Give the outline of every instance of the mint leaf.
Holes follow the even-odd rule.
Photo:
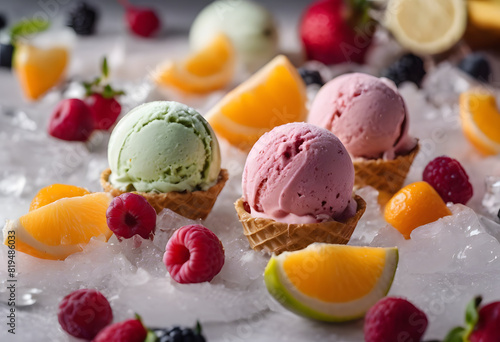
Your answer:
[[[464,342],[465,330],[465,328],[461,327],[456,327],[450,331],[443,341],[444,342]]]
[[[109,70],[107,62],[107,58],[105,56],[103,59],[102,66],[101,71],[102,69],[102,75],[105,77],[103,78],[107,78],[109,74]]]
[[[37,19],[30,20],[23,20],[17,23],[10,28],[10,34],[11,42],[15,42],[15,40],[19,37],[25,36],[41,32],[47,30],[50,26],[50,22],[45,20]]]

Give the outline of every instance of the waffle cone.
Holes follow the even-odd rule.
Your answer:
[[[161,212],[163,209],[167,208],[189,219],[205,219],[210,212],[219,194],[222,190],[228,178],[228,173],[226,169],[221,169],[217,183],[205,191],[156,193],[148,192],[132,192],[142,196],[147,199],[149,203],[153,206],[157,213]],[[101,173],[101,184],[104,190],[109,193],[114,197],[121,195],[125,192],[113,187],[109,180],[111,170],[108,168]]]
[[[356,214],[344,223],[333,221],[316,223],[300,224],[290,224],[274,221],[276,220],[265,218],[254,218],[245,210],[243,198],[240,198],[235,204],[236,211],[243,226],[244,234],[247,238],[251,247],[255,250],[265,250],[272,253],[279,254],[286,251],[294,251],[302,249],[315,242],[319,242],[337,244],[346,244],[349,240],[359,220],[363,214],[366,208],[366,203],[362,198],[356,195],[354,198],[357,203],[357,209]]]
[[[378,190],[381,197],[389,199],[393,195],[402,188],[407,175],[414,160],[419,151],[419,144],[407,154],[398,156],[394,160],[374,159],[367,159],[357,158],[353,160],[353,163],[355,171],[355,190],[366,186],[370,186]]]

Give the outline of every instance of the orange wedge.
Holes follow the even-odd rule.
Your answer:
[[[473,145],[484,155],[496,155],[500,153],[500,111],[497,105],[496,100],[494,95],[484,89],[474,89],[461,94],[460,99],[460,115],[463,131],[465,135]]]
[[[188,93],[205,93],[224,88],[231,82],[235,67],[235,54],[231,41],[223,34],[219,34],[203,49],[196,52],[184,62],[177,62],[169,61],[160,66],[154,78],[158,84],[173,87]]]
[[[66,48],[60,47],[56,47],[48,49],[43,49],[23,43],[17,43],[15,51],[13,64],[26,97],[31,100],[36,100],[61,81],[63,77],[69,61],[69,54]]]
[[[306,87],[297,70],[285,56],[279,55],[250,78],[225,96],[207,115],[207,119],[219,137],[224,138],[237,147],[243,150],[249,150],[262,134],[277,126],[292,122],[306,120],[307,111],[306,104],[307,100]]]
[[[8,244],[8,236],[15,235],[15,249],[39,258],[61,260],[74,253],[81,251],[93,236],[107,241],[112,234],[107,225],[106,218],[106,212],[112,197],[107,193],[94,193],[83,196],[67,198],[63,198],[34,210],[16,220],[9,220],[3,230],[4,244]]]
[[[34,210],[51,203],[63,198],[83,196],[91,193],[87,190],[80,187],[70,185],[58,184],[53,184],[48,186],[41,189],[33,199],[31,203],[29,211]]]

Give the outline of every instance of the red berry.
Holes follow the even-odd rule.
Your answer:
[[[479,311],[479,320],[473,332],[469,337],[470,342],[495,342],[500,341],[500,302],[494,302],[482,307]]]
[[[420,342],[428,324],[426,314],[420,310],[407,300],[401,298],[391,297],[386,297],[377,302],[367,313],[365,317],[364,330],[365,342],[394,342],[407,341]]]
[[[86,98],[86,102],[90,109],[94,123],[95,129],[104,130],[108,130],[116,121],[121,112],[121,106],[119,102],[114,98],[106,98],[101,95],[102,94],[94,93]]]
[[[159,29],[160,25],[160,21],[158,17],[152,9],[146,8],[128,6],[126,10],[126,20],[132,32],[140,36],[145,37],[149,37],[153,35]]]
[[[136,319],[131,319],[129,320],[113,324],[102,330],[95,338],[92,342],[144,342],[147,335],[147,331],[140,320]]]
[[[64,140],[71,141],[86,141],[90,136],[94,128],[91,112],[89,107],[81,99],[63,99],[58,105],[50,118],[48,131],[51,136]]]
[[[156,223],[156,211],[145,198],[139,195],[131,193],[125,193],[113,199],[108,208],[106,214],[108,226],[118,238],[123,238],[128,239],[137,234],[138,235],[145,239],[151,238],[154,234]]]
[[[430,184],[439,194],[445,202],[449,202],[465,204],[468,202],[473,195],[473,188],[470,182],[467,174],[459,162],[456,160],[446,156],[441,156],[431,161],[425,168],[423,172],[423,180]]]
[[[166,245],[166,250],[163,259],[168,271],[174,280],[180,283],[197,283],[211,281],[220,271],[224,264],[224,249],[222,243],[213,232],[201,225],[189,225],[180,228],[175,232]]]
[[[59,305],[58,320],[63,330],[75,337],[90,340],[96,336],[102,329],[112,322],[113,317],[112,310],[108,301],[99,291],[90,289],[82,289],[73,292],[62,299]]]
[[[309,59],[314,59],[326,64],[333,64],[347,62],[363,63],[365,58],[366,53],[371,43],[373,34],[375,30],[375,24],[371,21],[364,23],[356,19],[356,17],[363,17],[362,12],[368,10],[365,8],[357,8],[349,7],[348,2],[341,0],[319,0],[310,5],[303,16],[300,26],[300,33],[302,41]],[[349,18],[346,13],[357,13]]]

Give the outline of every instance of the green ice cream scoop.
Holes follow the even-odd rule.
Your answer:
[[[157,101],[143,104],[131,110],[126,116],[122,118],[114,129],[111,135],[108,148],[108,157],[111,173],[109,180],[113,186],[123,191],[161,192],[206,190],[216,183],[220,170],[221,157],[218,142],[214,132],[205,119],[195,110],[183,104],[171,101]]]

